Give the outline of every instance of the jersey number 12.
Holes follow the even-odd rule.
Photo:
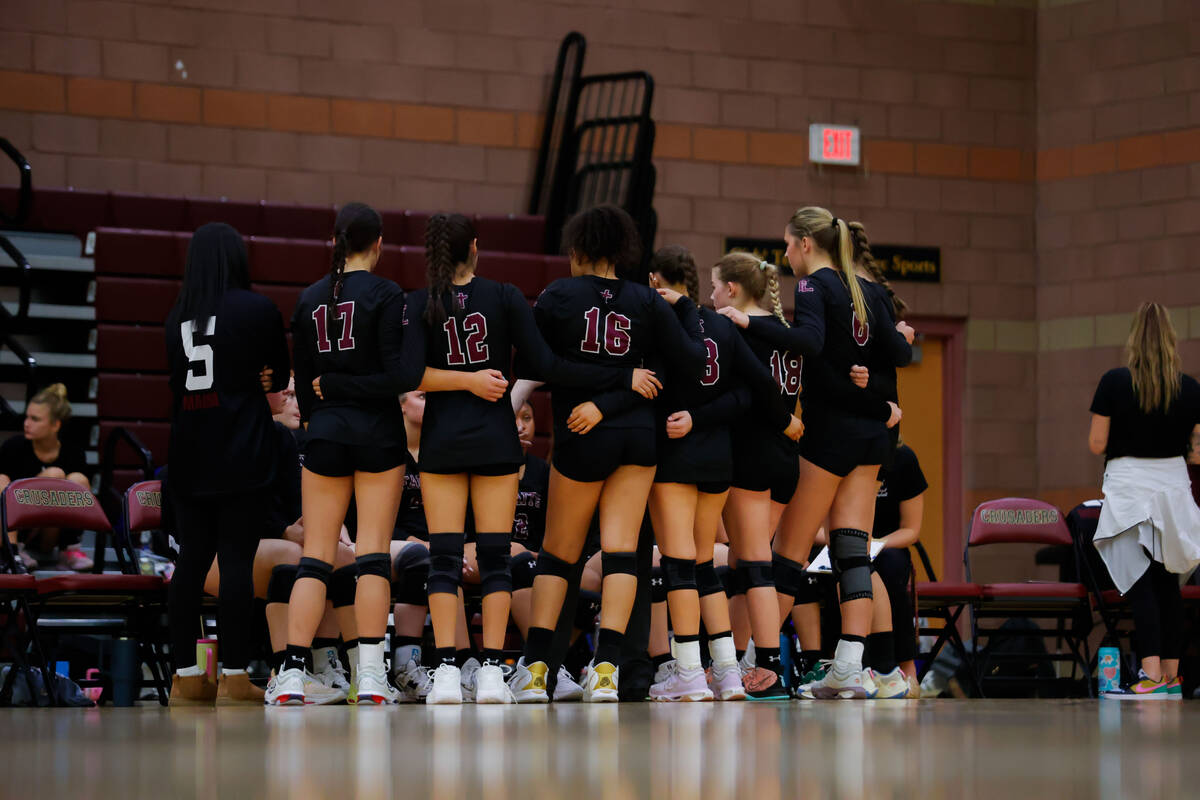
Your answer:
[[[487,320],[482,314],[475,312],[466,316],[462,321],[462,328],[465,335],[465,355],[459,336],[456,317],[449,317],[442,326],[447,335],[448,343],[447,366],[461,366],[467,363],[475,364],[488,362],[489,358],[489,348],[486,342],[487,330]]]

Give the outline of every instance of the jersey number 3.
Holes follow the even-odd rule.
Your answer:
[[[701,379],[701,385],[706,386],[710,386],[715,385],[718,381],[720,376],[719,353],[716,342],[710,338],[706,338],[704,342],[707,354],[704,374]]]
[[[337,344],[339,351],[346,351],[355,349],[355,342],[353,334],[353,322],[355,306],[354,300],[340,303],[336,306],[337,314],[342,326],[342,335]],[[312,316],[316,329],[318,349],[320,353],[329,353],[332,349],[327,323],[328,317],[326,304],[322,304],[314,310]]]
[[[487,330],[487,320],[481,313],[475,312],[466,316],[462,321],[462,328],[465,335],[465,355],[460,340],[456,319],[452,317],[446,320],[443,327],[447,335],[448,343],[447,366],[461,366],[467,363],[475,364],[488,362],[489,358],[489,348],[486,342]]]
[[[603,347],[610,356],[623,356],[629,352],[631,342],[629,332],[632,323],[629,318],[614,311],[609,311],[604,319]],[[586,326],[585,335],[580,344],[581,352],[597,354],[601,352],[601,308],[593,307],[584,313]]]

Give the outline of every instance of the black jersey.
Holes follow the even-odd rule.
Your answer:
[[[419,468],[410,451],[405,448],[405,467],[403,487],[393,537],[397,540],[405,540],[413,537],[428,542],[429,534],[424,510]]]
[[[695,305],[686,297],[680,298],[673,308],[650,287],[620,279],[606,279],[590,275],[559,279],[546,288],[536,302],[534,311],[539,327],[555,354],[576,362],[636,367],[655,362],[656,355],[674,364],[690,384],[703,373],[706,354]],[[555,384],[551,387],[556,446],[578,435],[569,431],[565,422],[576,405],[594,400],[598,386],[577,389]],[[653,403],[630,392],[626,408],[605,416],[595,430],[607,428],[655,428]]]
[[[555,356],[539,333],[530,305],[514,286],[475,276],[468,284],[453,287],[452,295],[444,299],[447,317],[439,331],[430,330],[424,318],[429,293],[424,289],[410,294],[405,313],[404,362],[445,370],[468,372],[492,368],[510,376],[514,346],[522,368],[556,384],[610,388],[631,385],[631,370],[568,361]],[[522,464],[523,458],[508,392],[497,402],[487,401],[467,391],[427,392],[422,435],[422,469],[433,472],[468,471],[471,466]]]
[[[264,366],[273,369],[273,391],[285,387],[290,371],[287,343],[280,313],[269,299],[248,290],[232,289],[224,293],[215,316],[200,320],[182,320],[178,308],[171,310],[164,327],[173,403],[169,450],[174,490],[189,495],[224,495],[259,489],[274,481],[277,463],[277,440],[269,405],[259,378]]]
[[[540,550],[544,539],[547,501],[550,475],[550,469],[547,463],[533,454],[526,454],[524,474],[519,481],[517,503],[512,531],[512,541],[535,553]]]
[[[298,444],[291,430],[281,423],[275,421],[274,426],[278,444],[278,467],[275,481],[272,487],[270,508],[263,538],[276,539],[282,538],[287,528],[298,520],[302,514],[301,489],[301,464]]]
[[[405,384],[412,374],[403,370],[402,354],[404,293],[396,283],[367,271],[354,271],[344,274],[343,287],[329,325],[330,279],[328,275],[303,291],[292,320],[295,358],[295,387],[302,420],[308,422],[308,439],[323,439],[356,446],[394,447],[406,445],[406,433],[397,395],[414,387]],[[311,381],[320,376],[323,399],[318,399],[312,389]]]
[[[770,373],[774,380],[778,396],[790,413],[795,409],[796,401],[802,385],[803,357],[791,349],[787,338],[788,326],[775,315],[753,315],[747,329],[740,329],[748,350]],[[776,450],[791,455],[795,453],[797,445],[783,434],[781,427],[769,423],[760,410],[751,408],[733,423],[734,448],[756,448],[765,444]]]

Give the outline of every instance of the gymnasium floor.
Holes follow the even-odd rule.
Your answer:
[[[1003,798],[1007,800],[1195,796],[1200,789],[1200,763],[1194,748],[1200,737],[1200,703],[1124,703],[1112,701],[946,701],[805,703],[511,707],[240,709],[170,711],[159,708],[80,710],[0,710],[0,798],[252,798],[357,800],[399,798],[529,800],[594,797],[670,799],[746,797],[756,800],[835,798]]]

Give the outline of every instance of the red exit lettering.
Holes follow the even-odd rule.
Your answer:
[[[835,160],[849,160],[851,157],[852,131],[826,129],[823,136],[823,155],[826,159]]]

